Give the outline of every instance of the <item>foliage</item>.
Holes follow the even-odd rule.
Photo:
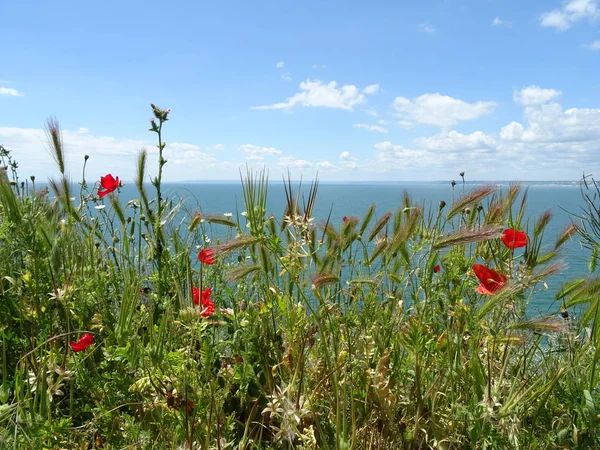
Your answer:
[[[363,215],[314,223],[313,212],[319,184],[313,183],[304,202],[301,187],[285,182],[287,205],[281,219],[267,212],[268,181],[265,174],[247,173],[243,180],[245,212],[232,217],[191,212],[162,192],[163,127],[171,111],[153,106],[151,129],[158,137],[159,174],[151,180],[157,194],[152,200],[145,185],[147,152],[139,154],[136,181],[139,198],[122,205],[119,199],[119,180],[110,174],[91,187],[85,180],[86,157],[77,201],[65,172],[65,155],[58,121],[48,121],[49,140],[61,177],[50,182],[51,192],[36,187],[34,178],[20,182],[11,152],[0,146],[0,158],[10,171],[0,172],[0,296],[2,379],[0,390],[0,443],[7,448],[39,449],[134,448],[147,449],[360,448],[596,448],[600,443],[598,428],[598,295],[598,279],[574,280],[557,295],[562,307],[555,317],[526,317],[527,303],[548,277],[562,270],[556,258],[575,230],[569,226],[548,252],[544,231],[551,217],[548,212],[532,222],[526,216],[526,194],[515,184],[504,194],[489,186],[466,192],[464,185],[451,204],[429,210],[405,194],[398,210],[378,213],[373,206]],[[593,219],[580,228],[589,245],[595,248]],[[226,240],[209,240],[208,227],[223,227]],[[580,322],[567,309],[589,303]]]

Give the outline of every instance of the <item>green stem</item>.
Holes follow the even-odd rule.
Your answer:
[[[163,121],[161,120],[157,131],[158,137],[159,160],[158,175],[155,183],[157,195],[157,213],[155,218],[155,222],[156,252],[158,275],[158,294],[159,298],[162,298],[163,292],[163,273],[162,260],[163,246],[161,228],[161,220],[163,209],[162,193],[161,189],[162,179],[162,172],[164,164],[163,153],[164,146],[162,140],[162,131]]]

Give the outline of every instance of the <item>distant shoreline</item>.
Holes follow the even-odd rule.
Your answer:
[[[384,186],[391,185],[408,186],[431,185],[450,185],[452,180],[434,181],[368,181],[323,181],[319,180],[319,185],[379,185]],[[539,186],[558,187],[562,186],[569,187],[579,187],[581,180],[571,181],[496,181],[479,181],[465,181],[464,184],[469,186],[488,185],[507,186],[511,184],[516,184],[530,186]],[[226,184],[239,184],[241,180],[185,180],[183,181],[173,181],[163,182],[166,184]],[[303,180],[292,180],[292,184],[301,182],[309,186],[313,179],[305,179]],[[284,181],[279,179],[269,179],[269,184],[284,184]],[[464,183],[460,180],[455,180],[458,187]]]

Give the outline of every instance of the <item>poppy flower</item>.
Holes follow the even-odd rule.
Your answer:
[[[433,270],[435,273],[439,273],[440,271],[441,270],[439,265],[436,265],[433,269]]]
[[[214,250],[210,248],[206,248],[206,249],[201,250],[198,255],[198,260],[202,263],[212,265],[210,264],[214,264]]]
[[[103,197],[109,193],[113,192],[118,188],[119,184],[119,177],[114,178],[110,173],[105,176],[101,177],[100,182],[101,187],[98,189],[98,193],[99,197]]]
[[[502,241],[507,248],[513,249],[527,246],[527,236],[525,232],[521,231],[517,231],[513,229],[505,229],[501,237]]]
[[[496,271],[480,264],[473,264],[473,271],[481,283],[477,288],[477,292],[484,295],[494,295],[502,289],[507,279],[506,275],[497,273]]]
[[[201,301],[203,310],[201,317],[206,318],[213,314],[215,310],[215,306],[214,302],[210,299],[211,293],[211,289],[210,287],[204,290],[200,291],[197,287],[193,287],[193,300],[195,305],[199,305]]]
[[[345,222],[349,219],[347,218],[349,217],[345,216],[342,218],[343,222]]]
[[[73,352],[78,352],[86,350],[94,341],[94,336],[90,333],[86,333],[77,341],[71,341],[70,344],[71,348]]]

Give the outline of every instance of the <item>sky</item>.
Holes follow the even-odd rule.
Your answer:
[[[136,155],[145,147],[151,161],[157,161],[156,135],[148,131],[152,103],[172,111],[164,127],[165,155],[164,181],[239,180],[240,171],[267,169],[270,179],[280,179],[289,172],[293,179],[318,177],[322,181],[428,181],[456,179],[462,170],[467,180],[579,180],[583,173],[600,175],[600,0],[359,0],[242,0],[104,1],[100,2],[23,0],[0,2],[0,144],[13,152],[22,179],[34,175],[38,180],[59,175],[47,145],[44,126],[50,116],[61,123],[69,175],[80,180],[85,155],[89,155],[85,178],[92,179],[110,173],[125,181],[134,179]],[[156,162],[148,166],[151,174],[156,172]]]

